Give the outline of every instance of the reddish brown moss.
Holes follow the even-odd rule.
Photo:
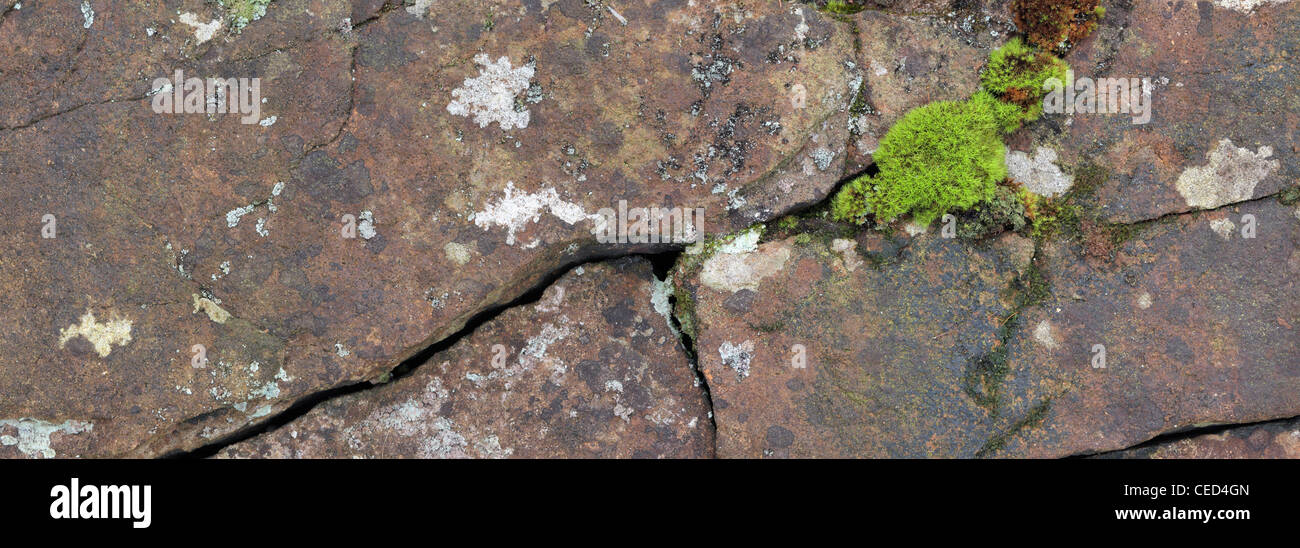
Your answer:
[[[1062,53],[1088,36],[1097,27],[1097,21],[1106,12],[1100,5],[1100,0],[1012,0],[1011,9],[1017,25],[1026,35],[1029,42],[1045,50]]]

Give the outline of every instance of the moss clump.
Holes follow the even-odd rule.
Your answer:
[[[874,214],[881,222],[890,222],[902,214],[911,213],[917,223],[927,224],[954,207],[964,209],[994,198],[996,184],[1006,177],[1005,151],[1000,135],[1016,116],[1017,107],[998,101],[986,93],[978,93],[971,100],[934,102],[910,111],[887,132],[874,156],[880,171],[877,175],[861,177],[851,182],[833,199],[832,210],[836,219],[864,223],[867,215]]]
[[[1016,24],[1027,36],[1030,43],[1050,52],[1063,53],[1081,41],[1094,31],[1100,18],[1106,13],[1100,5],[1100,0],[1013,0],[1010,7]]]
[[[861,176],[845,185],[831,201],[831,213],[836,220],[864,224],[873,215],[879,224],[888,224],[903,214],[911,214],[915,223],[927,225],[943,214],[955,210],[968,210],[965,217],[976,222],[963,224],[963,237],[981,239],[1006,229],[1022,230],[1038,211],[1031,212],[1025,202],[1033,198],[1026,193],[995,190],[1006,175],[1004,146],[1001,138],[1042,115],[1043,84],[1050,78],[1066,79],[1068,65],[1051,54],[1039,50],[1016,38],[991,53],[988,66],[981,76],[981,89],[966,101],[939,101],[911,110],[885,134],[873,156],[879,173]]]
[[[981,76],[981,84],[983,88],[1005,102],[1017,105],[1022,109],[1023,121],[1036,120],[1043,112],[1042,100],[1046,93],[1043,87],[1045,82],[1052,78],[1065,82],[1068,65],[1053,55],[1028,46],[1019,38],[1014,38],[998,49],[991,52],[988,65]]]
[[[994,199],[977,205],[964,213],[962,222],[957,224],[957,236],[965,240],[976,241],[1001,233],[1005,230],[1020,231],[1026,227],[1027,221],[1024,199],[1017,191],[1006,186],[999,185],[996,189]]]

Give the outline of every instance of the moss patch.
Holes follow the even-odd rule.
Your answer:
[[[1052,78],[1064,79],[1068,66],[1058,58],[1029,46],[1017,37],[990,54],[989,67],[981,74],[981,89],[966,101],[938,101],[911,110],[884,135],[874,156],[878,173],[861,176],[845,185],[831,200],[831,212],[835,219],[864,225],[873,216],[879,224],[887,224],[908,213],[917,224],[928,225],[947,212],[965,210],[967,218],[977,222],[964,228],[965,236],[978,240],[1008,228],[1021,231],[1027,223],[1026,204],[1026,194],[998,194],[997,187],[1006,177],[1004,136],[1042,115],[1043,83]]]
[[[912,110],[888,131],[874,155],[880,174],[861,177],[851,182],[832,200],[832,211],[837,219],[863,223],[870,213],[883,222],[891,222],[899,216],[910,212],[919,224],[927,224],[954,208],[967,208],[994,197],[996,184],[1006,177],[1005,150],[1000,138],[1007,119],[1006,106],[987,94],[978,94],[969,101],[938,101]]]
[[[818,9],[831,13],[845,15],[857,14],[865,9],[865,0],[828,0],[823,3],[818,3]]]
[[[1010,7],[1018,28],[1025,32],[1030,43],[1048,51],[1063,53],[1081,41],[1094,31],[1100,18],[1104,16],[1105,10],[1100,4],[1100,0],[1013,0]]]
[[[1047,80],[1054,78],[1065,82],[1068,65],[1051,54],[1029,47],[1019,38],[1014,38],[998,49],[991,52],[988,65],[981,75],[981,86],[1001,100],[1021,107],[1024,121],[1032,121],[1040,117],[1043,109],[1042,100],[1046,93],[1043,87]]]
[[[1026,209],[1021,193],[1007,186],[999,185],[992,200],[979,204],[963,213],[957,227],[957,236],[968,241],[979,241],[1007,230],[1019,232],[1027,226]]]

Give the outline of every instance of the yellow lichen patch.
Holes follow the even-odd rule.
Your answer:
[[[198,313],[201,309],[213,321],[220,324],[224,324],[231,316],[228,312],[221,308],[218,304],[207,298],[193,293],[194,309],[192,313]]]
[[[132,322],[128,319],[119,319],[114,312],[109,321],[102,323],[97,322],[93,312],[88,310],[80,319],[80,324],[72,324],[60,331],[59,347],[63,349],[67,342],[73,338],[79,336],[83,337],[92,344],[96,352],[102,357],[108,356],[113,345],[123,346],[131,341],[131,334]]]

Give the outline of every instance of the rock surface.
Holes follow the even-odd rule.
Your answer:
[[[1277,421],[1261,424],[1230,428],[1217,433],[1207,434],[1132,449],[1106,455],[1107,458],[1195,459],[1300,459],[1300,418],[1287,421]]]
[[[999,345],[998,324],[1014,307],[1007,291],[1026,259],[1009,243],[984,251],[930,234],[911,239],[799,237],[753,245],[734,242],[700,256],[696,265],[677,273],[679,309],[691,315],[681,322],[694,328],[700,368],[708,380],[715,409],[719,457],[894,457],[973,456],[1006,420],[964,393],[979,382],[971,376],[971,357],[990,353]],[[712,275],[721,269],[731,276]]]
[[[1219,425],[1261,424],[1134,450],[1134,456],[1295,456],[1284,418],[1300,415],[1300,307],[1300,209],[1275,200],[1297,181],[1297,2],[1112,2],[1099,29],[1067,57],[1078,76],[1151,79],[1151,123],[1133,124],[1133,114],[1050,114],[1010,137],[1012,176],[1041,194],[1063,194],[1084,220],[1079,232],[1034,239],[1008,233],[974,244],[911,225],[883,232],[835,225],[807,212],[790,228],[775,220],[824,201],[841,179],[867,170],[878,140],[909,108],[972,94],[987,53],[1015,32],[1005,1],[879,0],[857,15],[830,15],[807,3],[649,0],[613,3],[575,1],[277,0],[255,21],[237,22],[216,2],[181,0],[152,4],[0,1],[0,210],[0,300],[11,306],[0,318],[0,457],[150,457],[195,449],[259,424],[314,393],[380,378],[442,340],[448,343],[407,377],[324,402],[286,426],[225,449],[227,457],[1054,457],[1114,452],[1166,434]],[[627,206],[702,209],[701,242],[679,258],[670,283],[656,281],[646,260],[613,257],[678,249],[681,243],[602,243],[599,210]],[[158,84],[181,70],[186,77],[258,78],[260,97],[240,113],[158,113],[153,107],[176,86]],[[464,328],[578,263],[535,303],[509,309],[466,336]],[[239,97],[203,91],[197,106],[239,106]],[[691,358],[708,383],[696,384]]]
[[[88,24],[76,3],[4,3],[0,29],[0,201],[12,223],[3,230],[0,299],[22,310],[0,318],[0,420],[87,421],[95,428],[52,436],[57,455],[153,456],[210,443],[319,390],[379,376],[418,351],[458,331],[472,315],[514,298],[563,265],[660,246],[596,245],[592,215],[625,199],[633,207],[705,208],[704,233],[726,232],[824,198],[843,171],[855,56],[851,26],[830,20],[809,6],[773,3],[636,2],[612,8],[580,2],[418,2],[280,0],[239,31],[214,3],[188,0],[149,7],[93,1],[94,21]],[[155,114],[153,79],[170,78],[179,69],[188,77],[260,77],[257,124],[241,124],[239,114]],[[40,237],[48,214],[57,222],[56,238]]]
[[[1107,13],[1099,29],[1066,58],[1079,78],[1149,79],[1150,123],[1135,123],[1132,114],[1078,113],[1063,121],[1065,134],[1044,139],[1051,144],[1058,140],[1065,165],[1099,164],[1109,175],[1098,191],[1098,213],[1111,222],[1129,223],[1196,209],[1208,209],[1272,194],[1293,183],[1300,174],[1296,154],[1300,141],[1300,122],[1294,105],[1300,100],[1300,88],[1293,84],[1300,76],[1294,57],[1300,50],[1296,29],[1300,24],[1300,2],[1261,3],[1253,10],[1231,9],[1225,5],[1244,3],[1175,1],[1106,3]]]
[[[510,309],[443,352],[436,353],[410,375],[387,385],[334,399],[274,431],[226,448],[220,456],[246,458],[276,457],[457,458],[545,457],[550,458],[704,458],[713,456],[713,429],[705,394],[666,315],[666,286],[654,278],[649,262],[632,258],[578,267],[549,287],[537,303]]]
[[[676,274],[685,325],[693,326],[700,365],[711,386],[718,427],[719,457],[947,457],[1002,456],[1057,457],[1122,449],[1163,434],[1213,424],[1252,422],[1300,415],[1300,347],[1294,343],[1300,312],[1293,304],[1300,264],[1300,211],[1268,198],[1213,212],[1178,216],[1138,229],[1110,263],[1086,259],[1074,245],[1056,241],[1035,252],[1014,234],[980,247],[930,234],[886,238],[866,231],[851,239],[815,232],[754,246],[740,240],[713,247]],[[1223,223],[1235,218],[1243,230],[1253,216],[1254,238],[1244,239],[1236,227],[1224,233]]]
[[[1041,457],[1108,451],[1135,445],[1163,433],[1216,424],[1247,423],[1300,415],[1300,345],[1296,345],[1300,308],[1293,303],[1300,290],[1300,211],[1269,198],[1211,212],[1175,216],[1142,228],[1120,247],[1113,262],[1100,264],[1081,259],[1069,245],[1052,244],[1041,252],[1052,288],[1052,297],[1040,307],[1027,310],[1020,317],[1034,335],[1015,338],[1008,351],[1009,386],[1033,386],[1049,379],[1063,384],[1063,391],[1054,397],[1041,425],[1007,441],[1005,454]],[[1255,233],[1252,239],[1242,237],[1252,216]],[[1103,353],[1096,345],[1104,346],[1104,369],[1096,358]]]

